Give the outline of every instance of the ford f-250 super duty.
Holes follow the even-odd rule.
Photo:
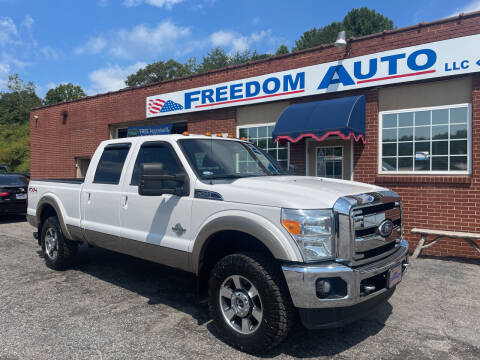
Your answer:
[[[298,315],[307,328],[340,326],[364,315],[391,296],[408,265],[408,244],[402,237],[402,212],[401,201],[397,194],[384,188],[356,182],[323,178],[288,175],[268,154],[245,140],[194,135],[181,135],[150,136],[103,141],[95,152],[84,180],[34,180],[29,183],[28,220],[37,230],[35,234],[42,249],[47,266],[53,269],[64,269],[73,263],[78,244],[85,243],[179,268],[197,274],[200,295],[207,297],[212,318],[228,342],[241,349],[250,352],[262,352],[274,346],[286,337]]]

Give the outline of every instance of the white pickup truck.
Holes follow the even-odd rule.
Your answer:
[[[307,329],[340,326],[361,317],[391,296],[408,265],[408,244],[402,237],[402,212],[401,201],[397,194],[384,188],[356,182],[313,177],[287,175],[269,155],[246,141],[236,139],[185,134],[181,135],[150,136],[103,141],[95,152],[84,180],[55,179],[33,180],[29,183],[27,220],[37,229],[34,234],[42,249],[47,266],[53,269],[64,269],[72,264],[79,244],[84,243],[131,255],[191,272],[197,275],[200,296],[208,297],[210,314],[226,340],[238,348],[255,354],[270,349],[286,337],[298,315]]]

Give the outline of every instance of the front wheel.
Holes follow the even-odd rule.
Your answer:
[[[293,305],[284,280],[280,271],[273,260],[256,254],[242,253],[226,256],[217,263],[211,273],[209,284],[209,306],[211,315],[216,325],[227,341],[240,350],[252,353],[262,353],[279,344],[288,334],[294,323],[295,313]]]
[[[44,256],[45,262],[48,267],[55,270],[63,270],[69,267],[74,261],[77,252],[78,244],[65,238],[58,220],[56,217],[53,216],[46,219],[42,227],[41,236],[42,251]]]

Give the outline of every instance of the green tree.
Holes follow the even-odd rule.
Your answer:
[[[292,50],[300,50],[324,44],[328,44],[334,42],[339,31],[345,30],[348,37],[358,37],[380,32],[384,30],[389,30],[394,28],[394,24],[392,20],[373,10],[363,6],[362,8],[350,10],[341,22],[335,22],[320,28],[315,27],[303,33],[299,40],[296,41],[296,45]]]
[[[287,46],[283,44],[277,49],[277,50],[275,54],[275,55],[279,55],[288,54],[289,52],[289,50]]]
[[[361,7],[363,8],[350,10],[343,20],[343,24],[348,37],[358,37],[393,29],[394,25],[393,21],[379,13],[366,7]]]
[[[41,106],[42,102],[35,92],[35,85],[31,82],[25,83],[19,78],[18,74],[9,75],[8,86],[8,92],[0,92],[0,124],[24,123],[29,122],[29,114],[31,108]]]
[[[31,108],[40,106],[42,103],[41,99],[35,94],[35,86],[32,82],[24,83],[17,74],[9,75],[8,87],[8,91],[0,93],[0,163],[7,163],[12,171],[29,171],[29,135],[30,127],[29,118]]]
[[[259,53],[255,50],[252,54],[250,59],[249,60],[249,61],[253,61],[262,59],[267,58],[273,56],[270,54],[266,54],[268,53],[262,54]]]
[[[77,85],[73,85],[71,82],[66,84],[61,84],[55,88],[51,89],[47,92],[44,100],[44,104],[47,105],[78,99],[86,96],[86,95],[82,88]]]
[[[128,76],[125,82],[128,87],[147,85],[153,83],[191,75],[195,72],[196,66],[196,62],[194,58],[188,60],[184,65],[172,59],[165,62],[163,61],[159,61],[148,65],[144,68],[139,69],[137,72]]]
[[[197,72],[205,72],[211,70],[225,67],[230,65],[230,61],[229,57],[225,51],[221,48],[218,47],[213,49],[205,56],[204,56],[202,61],[197,68]]]

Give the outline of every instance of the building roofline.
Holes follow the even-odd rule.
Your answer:
[[[244,63],[211,70],[186,76],[157,82],[145,85],[124,88],[119,90],[97,94],[59,103],[35,107],[30,110],[37,110],[79,102],[101,97],[140,89],[144,89],[178,81],[192,79],[197,77],[204,76],[250,66],[289,57],[293,57],[302,54],[333,47],[333,43],[329,44],[323,44],[310,48],[300,50],[280,55],[275,55],[262,59],[249,61]],[[421,22],[415,25],[383,31],[378,33],[371,34],[356,38],[349,38],[348,41],[354,42],[358,42],[384,36],[428,27],[444,23],[451,22],[467,18],[480,16],[480,11],[475,11],[466,14],[462,12],[458,15],[428,22]]]

